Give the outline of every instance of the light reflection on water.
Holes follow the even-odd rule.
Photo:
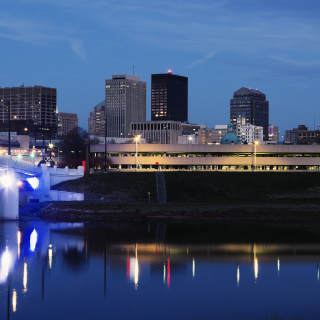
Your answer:
[[[164,319],[263,319],[275,312],[286,319],[301,316],[301,319],[318,319],[320,314],[317,307],[320,299],[319,274],[320,243],[312,242],[279,243],[267,242],[222,242],[212,237],[213,241],[191,241],[173,225],[146,224],[136,225],[108,225],[96,228],[79,224],[51,224],[40,222],[9,223],[0,223],[0,254],[1,258],[0,273],[0,303],[7,308],[0,308],[0,319]]]

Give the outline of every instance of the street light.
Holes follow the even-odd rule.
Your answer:
[[[7,105],[8,109],[8,114],[9,118],[8,125],[9,125],[8,132],[8,155],[11,155],[11,108],[10,101],[0,100],[5,104],[3,105]]]
[[[50,159],[51,161],[51,156],[52,148],[55,146],[51,143],[50,142],[48,146],[50,150]]]
[[[257,140],[254,142],[255,146],[255,162],[254,171],[256,168],[256,147],[259,143],[259,141]]]
[[[135,171],[137,171],[137,144],[140,139],[140,134],[138,134],[134,139],[136,143],[135,154]]]
[[[190,144],[192,144],[192,138],[193,140],[192,136],[190,136],[188,137],[189,143]]]

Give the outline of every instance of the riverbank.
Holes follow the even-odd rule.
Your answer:
[[[155,176],[154,172],[111,172],[107,173],[85,175],[80,179],[63,182],[52,189],[85,193],[85,202],[52,202],[36,204],[26,204],[20,208],[20,219],[41,219],[47,221],[64,221],[68,222],[89,221],[134,221],[141,220],[152,221],[156,220],[185,221],[265,221],[276,222],[280,221],[297,223],[301,221],[319,224],[320,220],[320,172],[168,172],[164,173],[167,197],[167,203],[158,203]]]
[[[205,203],[239,201],[255,202],[260,200],[289,199],[294,199],[299,198],[303,199],[320,198],[320,172],[213,172],[202,172],[193,171],[191,172],[164,172],[164,177],[166,190],[167,202],[171,203]],[[147,202],[150,194],[150,202],[157,202],[157,193],[155,176],[155,172],[110,172],[105,173],[85,175],[83,178],[64,182],[52,187],[52,189],[63,191],[78,192],[92,195],[96,195],[97,199],[104,198],[113,202]]]
[[[309,223],[320,224],[320,201],[316,199],[306,201],[297,199],[296,200],[286,199],[286,201],[280,200],[264,202],[236,202],[228,203],[224,202],[208,203],[167,203],[163,204],[155,203],[140,203],[136,202],[132,203],[111,203],[99,201],[69,202],[51,202],[35,204],[26,204],[20,207],[20,220],[38,219],[50,222],[57,222],[61,221],[68,222],[131,221],[179,221],[183,222],[200,221],[242,222],[303,223]]]

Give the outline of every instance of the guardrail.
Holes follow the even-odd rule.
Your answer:
[[[48,171],[51,176],[53,174],[58,175],[79,175],[83,176],[84,172],[84,168],[81,166],[80,166],[76,169],[69,169],[68,167],[62,168],[53,167],[48,167]]]
[[[11,156],[7,156],[1,155],[0,158],[0,167],[6,167],[13,168],[15,171],[20,172],[30,172],[30,173],[39,175],[42,174],[42,169],[36,165],[34,164],[20,159],[14,158]]]

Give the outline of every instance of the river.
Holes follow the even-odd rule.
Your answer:
[[[22,222],[0,222],[0,319],[77,319],[257,319],[274,318],[274,313],[285,319],[298,318],[310,320],[319,318],[320,287],[319,278],[320,240],[317,228],[297,226],[207,223],[186,224],[178,223],[133,223],[77,224],[22,221]]]

